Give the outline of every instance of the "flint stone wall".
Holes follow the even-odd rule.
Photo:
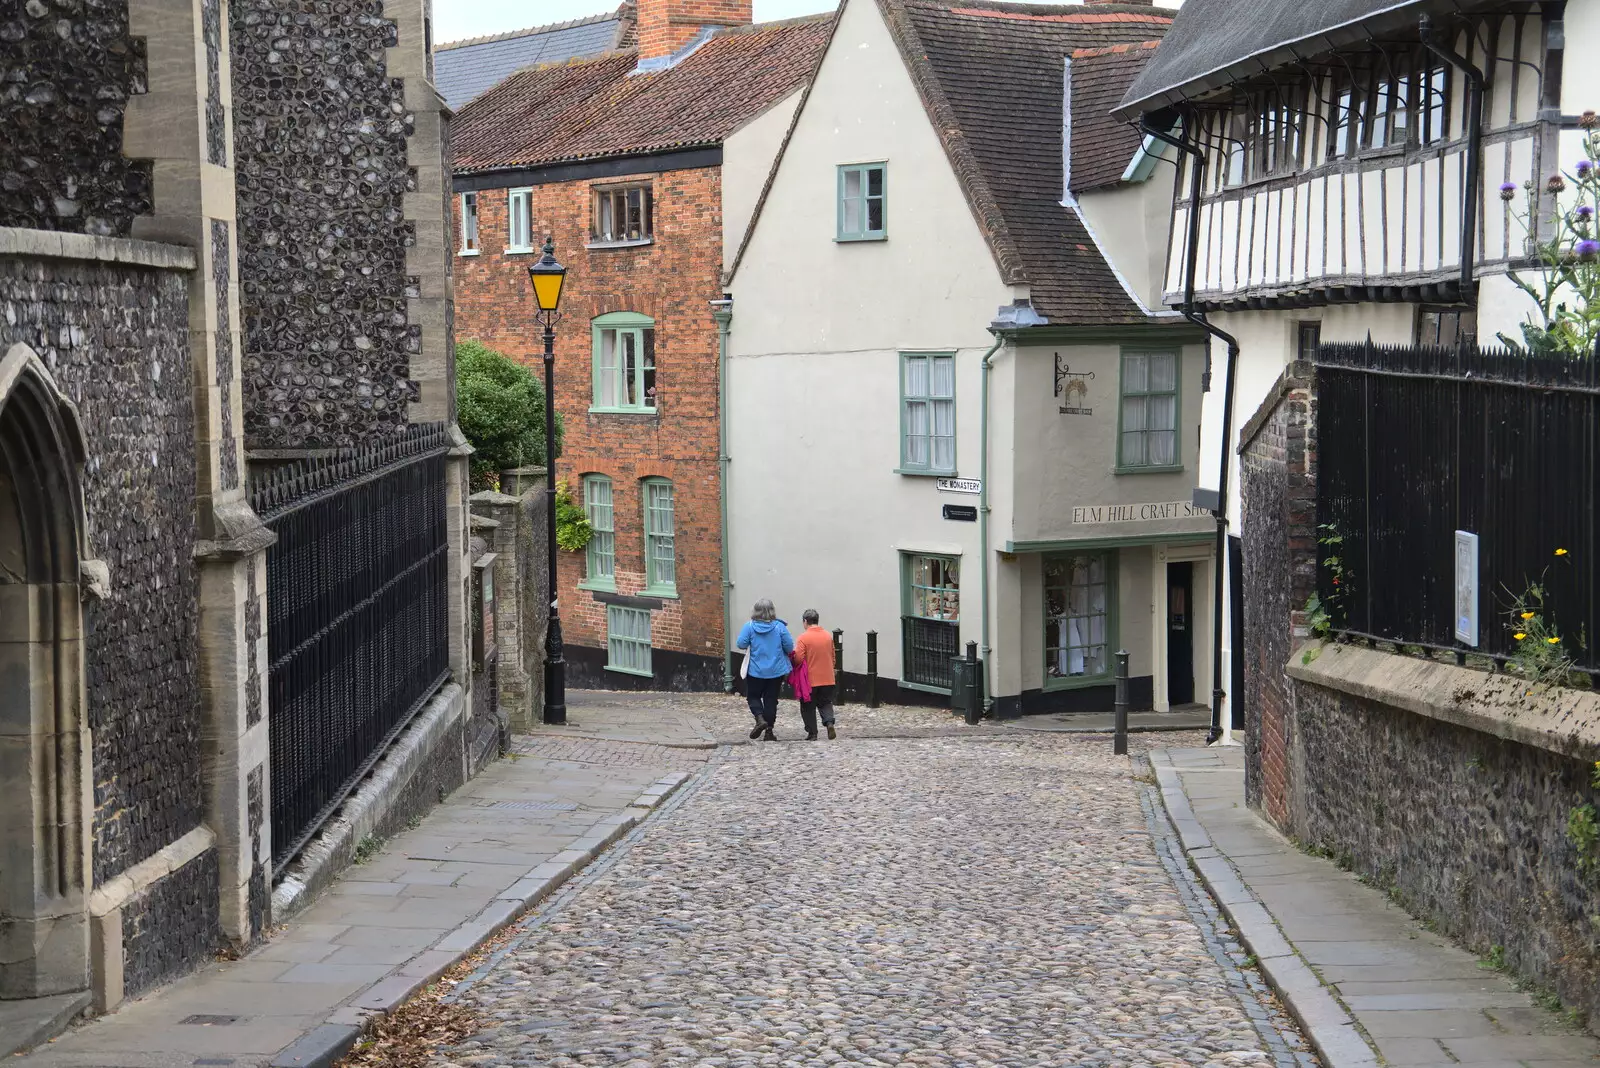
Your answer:
[[[128,236],[134,216],[151,211],[153,183],[151,162],[126,159],[122,153],[123,115],[129,96],[147,92],[147,65],[144,41],[130,36],[127,0],[10,0],[0,18],[0,215],[0,225],[77,232],[98,236]]]
[[[115,264],[0,257],[0,353],[19,341],[33,347],[80,410],[88,456],[83,477],[89,553],[109,566],[110,594],[85,608],[88,713],[93,736],[95,795],[93,886],[102,883],[194,829],[204,818],[197,657],[194,500],[196,475],[186,276],[182,273]]]
[[[407,161],[407,139],[415,129],[400,79],[388,76],[384,49],[397,45],[397,31],[378,0],[237,0],[230,6],[241,304],[243,318],[245,439],[251,450],[290,450],[350,447],[400,430],[419,391],[410,376],[411,359],[421,348],[421,327],[410,322],[407,298],[420,296],[419,280],[406,274],[406,250],[415,244],[415,226],[404,217],[404,196],[416,190],[416,174]]]
[[[123,906],[124,997],[133,997],[191,970],[215,949],[219,927],[220,874],[217,851],[213,848],[160,881]]]

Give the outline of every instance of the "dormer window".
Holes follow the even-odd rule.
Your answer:
[[[599,246],[644,244],[653,240],[653,194],[650,182],[598,187],[594,189],[591,228],[591,244]]]

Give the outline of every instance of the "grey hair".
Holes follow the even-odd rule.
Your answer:
[[[809,624],[818,624],[820,620],[819,612],[815,609],[806,609],[803,614],[802,618],[804,623]]]
[[[777,617],[773,602],[769,599],[764,598],[756,601],[750,618],[755,621],[775,621]]]

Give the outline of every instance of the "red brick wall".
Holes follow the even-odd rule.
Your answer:
[[[638,7],[639,54],[642,59],[656,58],[673,54],[695,37],[705,25],[750,25],[753,17],[752,0],[640,0]]]
[[[1316,587],[1316,464],[1315,399],[1308,366],[1297,364],[1287,369],[1261,408],[1240,434],[1245,447],[1240,457],[1243,524],[1245,643],[1234,655],[1244,657],[1247,802],[1263,811],[1285,833],[1296,833],[1291,824],[1291,798],[1296,788],[1296,723],[1293,690],[1284,670],[1296,648],[1308,635],[1304,607]]]
[[[613,480],[617,593],[633,594],[644,586],[642,478],[663,476],[674,483],[677,600],[652,613],[653,647],[717,659],[723,651],[718,444],[718,331],[708,303],[720,297],[722,231],[719,169],[707,168],[533,187],[531,212],[536,245],[546,233],[554,237],[557,256],[568,269],[556,344],[556,401],[565,423],[565,447],[556,471],[581,502],[581,475],[602,473]],[[478,193],[480,255],[456,258],[456,334],[459,339],[476,339],[542,370],[542,343],[526,272],[530,255],[506,255],[508,190],[496,189]],[[592,414],[591,319],[619,310],[642,313],[655,319],[658,404],[656,415]],[[592,187],[647,177],[653,181],[655,238],[650,246],[587,250]],[[567,643],[603,650],[606,645],[606,610],[588,591],[578,589],[584,554],[561,553],[559,594]],[[454,226],[460,226],[458,194]]]

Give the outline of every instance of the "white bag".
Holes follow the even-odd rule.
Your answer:
[[[741,678],[748,678],[748,671],[750,660],[750,654],[751,650],[747,650],[741,664],[740,675]]]

